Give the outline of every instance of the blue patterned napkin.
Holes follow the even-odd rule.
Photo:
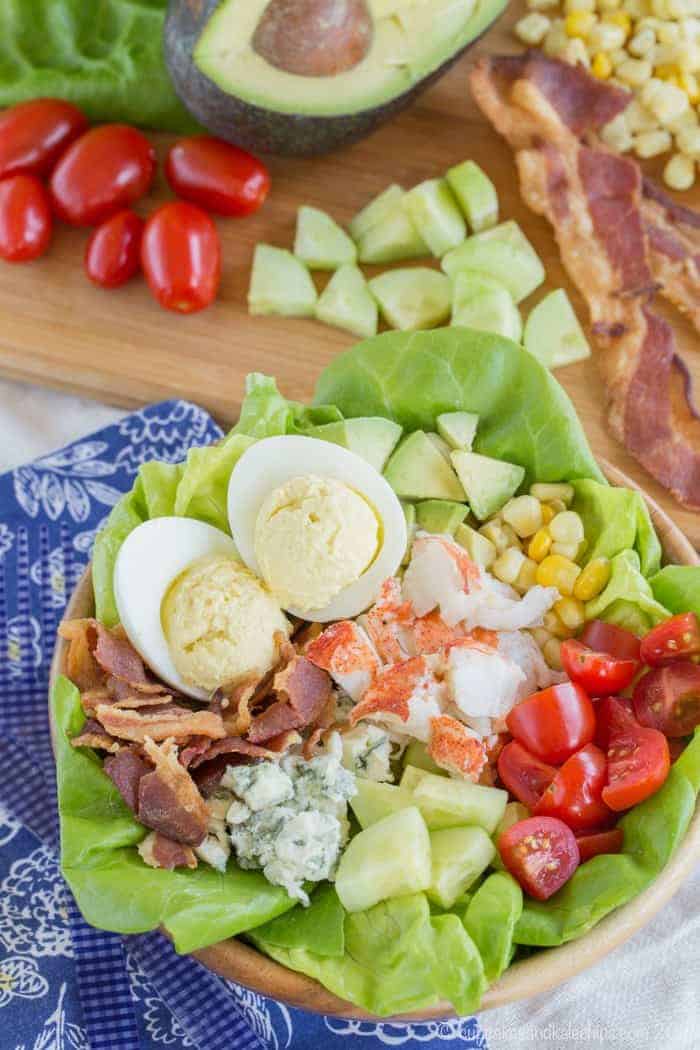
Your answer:
[[[161,1050],[165,1047],[204,1050],[303,1050],[308,1047],[377,1050],[381,1046],[487,1048],[474,1018],[432,1024],[374,1024],[319,1017],[288,1008],[213,975],[194,960],[176,956],[166,939],[157,933],[126,938],[98,931],[84,923],[59,872],[54,769],[47,720],[48,672],[56,631],[69,595],[89,559],[94,538],[113,505],[132,484],[139,464],[154,458],[176,463],[192,445],[205,445],[221,436],[221,430],[201,408],[183,401],[167,401],[132,414],[113,426],[0,477],[0,1022],[0,1046],[14,1050]]]

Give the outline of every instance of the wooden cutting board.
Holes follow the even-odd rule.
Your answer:
[[[113,293],[94,288],[81,269],[87,231],[59,228],[49,257],[30,265],[0,267],[0,375],[50,385],[127,407],[175,396],[191,399],[206,407],[224,424],[237,418],[246,372],[259,371],[275,375],[286,396],[308,400],[320,370],[339,352],[352,345],[354,337],[311,321],[247,316],[246,293],[254,244],[262,240],[284,247],[291,247],[297,206],[311,202],[344,223],[374,195],[395,180],[409,187],[470,156],[483,166],[497,184],[503,217],[518,220],[545,263],[549,281],[531,297],[534,304],[550,288],[566,286],[582,319],[587,313],[565,274],[548,224],[521,204],[512,153],[485,122],[469,95],[466,74],[477,53],[518,50],[509,30],[520,10],[514,3],[498,25],[410,110],[363,142],[326,158],[272,159],[273,192],[260,214],[244,220],[222,220],[218,223],[223,243],[224,269],[219,301],[211,309],[187,318],[160,310],[141,280]],[[606,431],[603,412],[604,391],[593,359],[557,371],[557,375],[575,403],[595,452],[627,472],[669,511],[698,548],[700,544],[700,516],[682,509],[650,478]],[[700,340],[678,314],[670,310],[680,348],[696,380],[700,380]],[[170,195],[161,177],[151,199],[143,203],[144,213]],[[171,139],[157,136],[161,156]],[[700,207],[700,191],[685,196]]]

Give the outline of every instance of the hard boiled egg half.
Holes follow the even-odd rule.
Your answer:
[[[382,582],[397,571],[405,552],[407,537],[405,517],[400,502],[383,476],[360,456],[332,443],[295,434],[264,439],[249,447],[234,467],[228,487],[228,512],[230,528],[241,558],[252,571],[262,578],[281,606],[293,615],[320,623],[358,616],[377,599]]]

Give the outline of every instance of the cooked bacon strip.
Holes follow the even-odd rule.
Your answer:
[[[203,764],[216,758],[223,754],[238,754],[257,759],[273,759],[277,757],[276,753],[269,749],[251,743],[239,737],[226,737],[213,743],[209,740],[207,750],[196,755],[189,762],[190,769],[195,769]]]
[[[79,735],[72,738],[71,743],[73,747],[89,747],[115,754],[119,751],[122,745],[105,731],[97,720],[89,718],[85,723]]]
[[[105,687],[101,686],[95,688],[89,689],[81,693],[81,704],[85,713],[89,717],[94,717],[98,704],[111,703],[112,698]]]
[[[194,735],[216,739],[223,738],[226,734],[221,717],[205,710],[195,711],[172,704],[166,704],[139,710],[131,710],[110,704],[98,704],[96,710],[96,717],[108,733],[116,738],[142,743],[148,736],[153,740],[164,740],[170,737],[184,740]]]
[[[331,694],[323,710],[313,731],[304,743],[303,749],[303,755],[308,761],[313,755],[314,749],[327,732],[335,725],[336,721],[337,707],[335,695]]]
[[[97,642],[94,651],[95,660],[106,674],[128,684],[133,689],[146,693],[159,693],[163,691],[163,684],[153,681],[147,673],[141,658],[119,627],[111,631],[96,621]]]
[[[251,743],[263,743],[281,733],[310,726],[320,717],[331,694],[332,684],[327,672],[317,667],[304,657],[295,655],[287,667],[275,676],[273,687],[279,699],[254,718],[247,735]]]
[[[588,303],[593,330],[601,351],[598,362],[608,391],[610,428],[646,469],[688,507],[700,507],[700,422],[691,399],[687,374],[677,356],[670,327],[649,309],[648,303],[658,286],[650,267],[642,210],[642,186],[639,168],[632,160],[581,144],[580,135],[595,132],[626,105],[627,94],[612,86],[595,80],[582,70],[532,52],[527,56],[481,59],[470,73],[472,91],[478,104],[515,150],[523,198],[532,209],[552,223],[565,267]]]
[[[103,674],[93,655],[97,639],[95,621],[91,619],[77,619],[69,621],[64,621],[59,625],[58,634],[69,642],[65,663],[65,673],[81,692],[87,692],[103,686]]]
[[[659,283],[661,293],[689,318],[696,329],[700,332],[700,214],[675,202],[652,180],[645,178],[643,184],[642,212],[649,249],[651,266],[655,277]]]
[[[148,763],[133,748],[122,748],[118,753],[105,759],[103,766],[104,772],[114,783],[127,806],[136,814],[138,809],[138,793],[139,783],[142,777],[151,772],[152,766]]]
[[[193,846],[199,845],[206,835],[209,817],[209,811],[192,778],[179,762],[177,748],[172,737],[159,746],[147,737],[144,743],[144,750],[155,766],[154,770],[146,774],[140,779],[138,787],[138,820],[148,827],[175,841]]]
[[[192,849],[157,832],[150,832],[137,848],[142,859],[149,867],[171,870],[181,867],[195,869],[198,863],[197,858]]]

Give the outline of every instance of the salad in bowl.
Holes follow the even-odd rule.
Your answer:
[[[565,393],[536,360],[503,337],[454,329],[372,338],[335,359],[320,377],[312,406],[287,401],[269,376],[251,375],[237,426],[216,446],[192,449],[184,463],[146,462],[96,540],[91,571],[93,609],[60,625],[62,666],[51,697],[58,779],[63,871],[86,920],[124,934],[162,927],[180,953],[200,950],[234,936],[373,1016],[386,1016],[437,1007],[468,1014],[515,960],[577,938],[652,884],[691,825],[700,777],[700,567],[667,565],[642,495],[606,483]]]

